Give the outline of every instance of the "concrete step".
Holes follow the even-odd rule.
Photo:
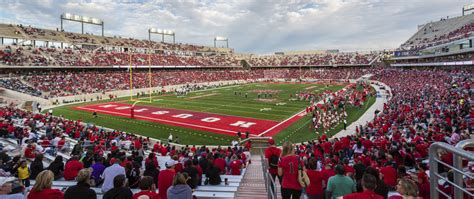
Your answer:
[[[259,155],[254,155],[251,157],[252,163],[247,168],[246,172],[238,189],[236,193],[236,199],[246,199],[250,198],[261,199],[268,198],[264,180],[262,172],[262,163]]]

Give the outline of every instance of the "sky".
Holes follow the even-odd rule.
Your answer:
[[[365,51],[397,48],[417,31],[417,25],[438,20],[443,17],[461,15],[462,6],[474,2],[466,0],[152,0],[86,0],[76,1],[54,0],[0,0],[0,23],[9,23],[29,25],[42,28],[55,29],[60,27],[60,14],[69,13],[102,19],[105,23],[105,36],[117,35],[148,40],[148,28],[173,29],[176,33],[176,42],[212,46],[214,37],[222,36],[229,38],[229,46],[237,52],[265,54],[284,51],[315,50],[338,49],[342,51]],[[81,24],[73,22],[64,22],[64,30],[70,32],[81,32]],[[84,32],[100,34],[101,30],[100,26],[85,25]],[[151,39],[161,41],[161,36],[155,35]],[[165,41],[172,42],[169,36]],[[226,44],[221,42],[219,46]]]

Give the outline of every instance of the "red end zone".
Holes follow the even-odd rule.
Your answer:
[[[135,119],[150,121],[175,126],[182,127],[228,135],[235,135],[239,130],[243,133],[247,131],[253,136],[270,136],[277,133],[299,119],[300,113],[280,123],[276,121],[226,115],[199,112],[165,108],[161,108],[149,106],[135,106],[134,110],[134,115]],[[130,104],[115,103],[110,103],[98,104],[74,107],[74,109],[111,115],[125,117],[130,117],[131,108]]]

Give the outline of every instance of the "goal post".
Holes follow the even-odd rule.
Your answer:
[[[133,61],[133,56],[134,52],[133,52],[131,47],[130,46],[128,50],[129,52],[129,69],[128,67],[129,73],[129,83],[130,97],[130,101],[138,101],[150,103],[152,102],[152,89],[153,85],[152,81],[153,79],[151,67],[151,49],[149,49],[147,54],[148,68],[148,73],[146,79],[148,79],[148,99],[146,100],[141,100],[144,98],[139,98],[138,95],[135,99],[134,96],[134,86],[133,88],[134,73],[133,66],[134,68]],[[135,69],[140,68],[137,66],[135,66]]]

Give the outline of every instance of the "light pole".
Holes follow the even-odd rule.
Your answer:
[[[173,38],[173,44],[175,44],[175,32],[172,30],[165,30],[153,28],[150,28],[148,31],[149,35],[149,39],[151,42],[151,34],[157,34],[162,36],[162,42],[164,42],[164,39],[165,35],[170,36],[174,37]]]

